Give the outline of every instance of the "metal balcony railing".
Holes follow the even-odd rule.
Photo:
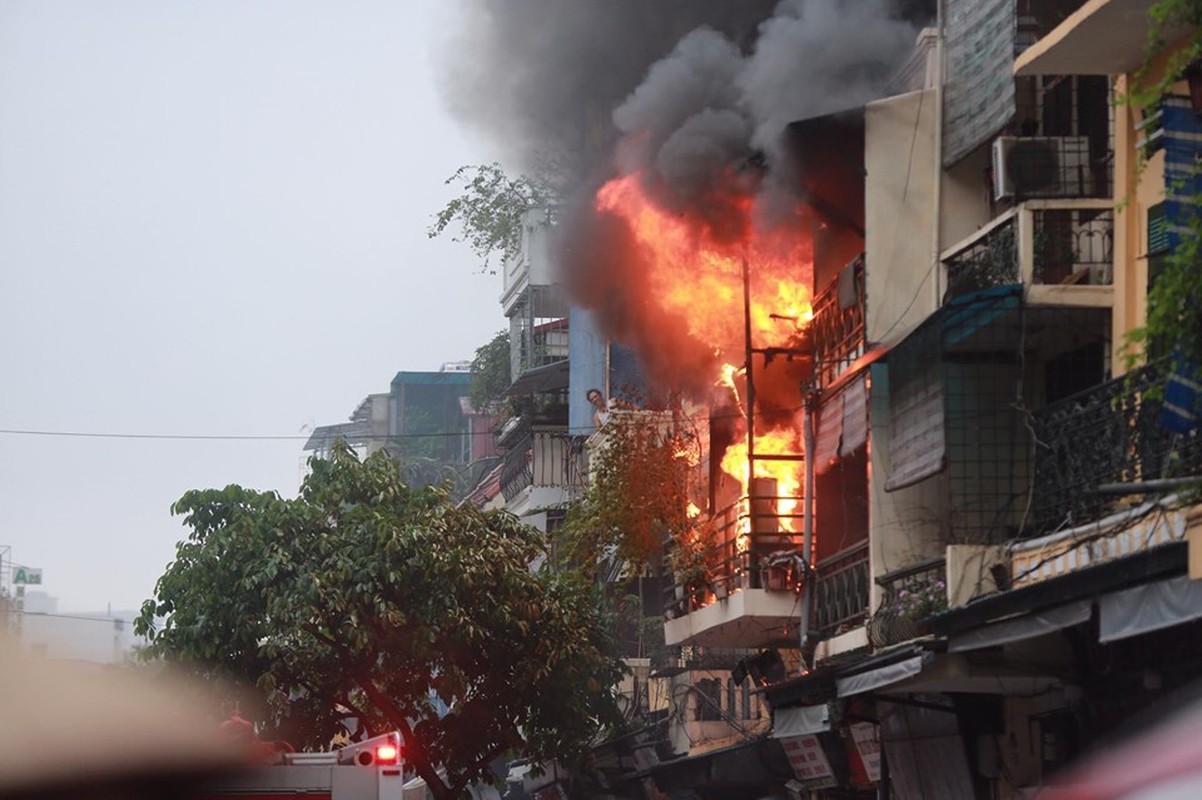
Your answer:
[[[539,430],[527,425],[524,430],[508,436],[500,480],[502,492],[507,500],[511,500],[529,486],[561,487],[571,490],[584,489],[587,476],[587,462],[582,445],[582,437],[572,436],[563,431]]]
[[[1160,394],[1167,374],[1167,364],[1162,360],[1048,406],[1033,415],[1032,428],[1036,438],[1035,473],[1029,533],[1039,534],[1096,520],[1107,514],[1115,497],[1095,491],[1101,484],[1134,482],[1196,474],[1202,471],[1202,433],[1174,434],[1160,424],[1161,406]]]
[[[1114,221],[1113,206],[1109,201],[1092,199],[1068,199],[1064,200],[1029,200],[1004,213],[973,235],[944,252],[942,259],[946,284],[944,302],[983,289],[1020,283],[1030,286],[1110,287],[1113,280],[1113,233]],[[1031,302],[1039,302],[1039,297],[1032,297]]]
[[[842,273],[815,296],[812,306],[814,316],[809,326],[820,387],[828,386],[859,357],[865,353],[865,257],[861,255],[844,268]]]
[[[713,515],[711,543],[699,553],[695,570],[685,574],[676,573],[672,585],[665,588],[665,611],[670,618],[701,608],[736,591],[751,589],[796,591],[804,575],[800,509],[794,514],[756,513],[756,508],[775,507],[778,501],[796,499],[789,497],[755,497],[752,502],[734,504]]]
[[[1020,277],[1015,227],[1016,210],[1011,210],[994,221],[942,259],[946,275],[946,288],[945,301],[979,290],[1018,283]]]
[[[868,625],[869,640],[873,646],[878,648],[906,641],[922,634],[921,621],[947,607],[946,559],[940,558],[919,563],[882,576],[875,581],[884,590],[880,605],[870,619]]]
[[[867,540],[819,562],[817,568],[815,613],[816,629],[822,638],[828,638],[861,625],[867,618],[870,604],[869,579],[869,544]]]
[[[1111,208],[1060,208],[1031,209],[1032,231],[1032,282],[1038,284],[1085,285],[1108,285],[1112,284],[1114,217]]]

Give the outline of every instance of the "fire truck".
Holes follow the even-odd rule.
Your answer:
[[[229,774],[207,785],[194,796],[195,800],[231,800],[235,798],[255,798],[273,800],[303,798],[307,800],[402,800],[404,796],[404,780],[401,741],[398,733],[389,733],[330,752],[312,752],[280,753],[275,763],[257,765]]]

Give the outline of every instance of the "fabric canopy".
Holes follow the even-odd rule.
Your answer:
[[[954,636],[949,640],[948,652],[958,652],[995,646],[1030,638],[1088,621],[1092,614],[1092,605],[1089,600],[1083,599],[1050,609],[1034,612],[1015,618],[1001,621]]]
[[[918,674],[922,670],[925,658],[922,654],[905,660],[889,664],[864,672],[836,679],[837,695],[843,697],[862,693],[895,683]]]
[[[1158,630],[1202,618],[1202,581],[1193,581],[1187,576],[1180,576],[1104,595],[1099,600],[1099,641],[1104,643]]]
[[[772,737],[777,738],[787,738],[796,736],[809,735],[830,730],[829,707],[825,704],[820,705],[792,707],[774,710]]]

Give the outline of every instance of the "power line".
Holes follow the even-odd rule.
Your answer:
[[[304,435],[234,435],[126,433],[16,429],[0,429],[0,434],[80,438],[175,440],[306,440],[311,437]]]
[[[494,431],[482,431],[471,433],[467,431],[387,434],[376,435],[333,432],[328,435],[313,434],[246,434],[126,433],[112,432],[48,430],[31,429],[0,429],[0,435],[106,439],[182,441],[307,441],[315,438],[319,441],[327,440],[380,441],[386,442],[413,439],[448,438],[461,438],[465,436],[492,436]],[[679,415],[680,421],[691,421],[744,418],[742,413],[714,413],[710,414]],[[587,434],[596,430],[593,425],[579,428],[565,428],[563,432],[570,434]],[[787,412],[794,412],[800,409],[800,405],[783,410]]]
[[[242,435],[220,434],[170,434],[73,431],[18,429],[0,429],[0,434],[76,438],[167,440],[232,441],[307,441],[315,436],[319,440],[389,441],[420,438],[436,438],[492,435],[492,431],[466,432],[438,432],[383,435],[334,433],[327,436],[315,434],[303,435],[299,434],[287,435],[261,434]]]

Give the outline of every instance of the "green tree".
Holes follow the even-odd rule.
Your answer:
[[[381,452],[361,462],[346,445],[337,445],[330,460],[310,460],[311,471],[295,500],[236,486],[186,493],[173,507],[191,529],[136,622],[136,631],[151,638],[145,653],[207,680],[238,680],[258,687],[277,730],[290,728],[302,746],[317,746],[329,740],[339,719],[354,715],[372,732],[397,729],[404,739],[406,760],[440,800],[459,798],[470,783],[490,778],[489,764],[501,756],[570,760],[581,755],[602,727],[617,720],[613,693],[621,672],[609,618],[592,586],[577,574],[529,569],[545,551],[544,535],[508,514],[452,505],[441,488],[411,489],[399,481],[395,463]]]
[[[627,563],[629,571],[639,575],[646,567],[658,573],[666,539],[678,545],[693,526],[688,516],[690,460],[699,460],[697,435],[669,412],[611,411],[601,438],[590,455],[590,481],[587,491],[570,506],[561,534],[561,551],[566,562],[593,569],[612,559]]]
[[[459,232],[452,236],[453,241],[466,243],[482,262],[482,271],[491,271],[491,260],[497,254],[503,260],[516,256],[521,244],[522,214],[530,208],[545,205],[552,201],[554,193],[546,182],[523,175],[514,178],[508,175],[496,162],[485,165],[468,165],[460,167],[444,184],[462,186],[462,194],[448,202],[435,216],[434,221],[426,231],[430,239],[442,235],[456,222]]]
[[[500,331],[491,341],[477,349],[471,365],[471,383],[469,389],[469,398],[473,408],[483,411],[499,410],[504,403],[506,391],[512,384],[510,339],[508,331]]]

